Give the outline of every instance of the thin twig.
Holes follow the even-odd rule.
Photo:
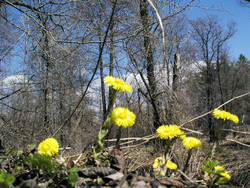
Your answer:
[[[157,17],[159,21],[160,26],[162,31],[162,36],[163,50],[163,59],[164,57],[163,61],[164,61],[163,63],[167,62],[166,61],[166,55],[165,42],[165,38],[164,29],[161,17],[158,11],[151,0],[147,0],[156,13]]]
[[[149,163],[151,163],[154,159],[155,161],[156,156],[159,156],[160,153],[162,153],[162,151],[160,151],[154,155],[148,160],[142,164],[135,168],[131,170],[130,169],[127,171],[132,172],[133,172],[139,169],[140,168],[141,168]]]
[[[142,139],[146,141],[142,142],[142,143],[136,145],[132,145],[120,148],[121,149],[130,148],[139,147],[139,146],[144,144],[148,142],[153,139],[158,138],[158,135],[157,134],[153,134],[155,135],[147,139],[146,140],[144,139]]]
[[[74,162],[76,165],[77,163],[80,159],[81,158],[83,153],[82,152]]]
[[[233,101],[234,100],[244,97],[250,94],[250,92],[243,94],[235,97],[229,100],[221,105],[217,107],[217,109],[222,108],[220,107],[224,106],[229,103]]]
[[[218,109],[235,100],[246,96],[250,94],[250,92],[243,94],[235,97],[229,100],[217,107],[217,109]],[[196,120],[201,118],[213,112],[213,110],[210,111],[205,113],[190,120],[180,125],[179,127],[181,127]]]
[[[147,139],[152,137],[156,135],[154,134],[150,134],[152,135],[148,135],[141,138],[139,137],[135,137],[123,138],[119,139],[122,141],[129,140],[136,140],[134,141],[143,140],[147,140]],[[105,140],[105,142],[114,142],[118,139],[108,139],[110,140]]]
[[[192,130],[187,128],[183,128],[182,126],[181,130],[189,131],[190,132],[202,135],[205,134],[199,131]]]
[[[232,139],[226,139],[226,140],[237,143],[244,146],[249,147],[250,147],[250,145],[246,144],[243,143]]]
[[[131,148],[138,147],[150,141],[151,140],[147,140],[139,144],[135,145],[126,146],[119,148],[122,149]],[[152,139],[154,139],[153,137]]]
[[[195,183],[192,179],[188,177],[185,173],[178,169],[177,170],[178,172],[189,181],[192,183]]]
[[[238,131],[231,129],[222,129],[222,131],[234,132],[237,133],[250,135],[250,132],[246,132]]]

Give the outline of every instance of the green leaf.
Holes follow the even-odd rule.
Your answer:
[[[47,171],[53,171],[55,168],[55,163],[51,156],[44,156],[37,154],[29,156],[28,160],[26,161],[29,163],[33,165],[33,166],[38,168],[39,169]]]
[[[203,162],[208,166],[208,167],[213,168],[219,163],[217,160],[215,161],[209,159],[209,160]]]
[[[35,149],[37,146],[36,144],[28,144],[27,147],[31,150]]]
[[[217,166],[218,163],[220,163],[216,160],[217,161],[212,161],[211,164],[211,168],[215,168],[213,167]]]
[[[101,155],[97,157],[100,159],[105,160],[107,158],[105,156]]]
[[[76,182],[78,177],[76,173],[72,174],[71,174],[68,179],[69,179],[69,183],[73,186],[74,186]]]
[[[3,170],[2,169],[0,176],[0,182],[5,182],[5,180],[6,172]]]
[[[23,151],[19,151],[21,150],[17,151],[17,157],[20,158],[20,157],[23,153]]]
[[[220,177],[216,183],[219,184],[224,184],[228,182],[229,180],[228,179],[224,177]]]
[[[0,174],[0,187],[3,188],[8,187],[14,183],[15,179],[11,174],[6,174],[6,173],[3,169]]]
[[[218,174],[226,172],[224,169],[220,169],[218,170],[214,170],[214,174]]]
[[[23,167],[21,166],[17,166],[17,170],[19,171],[22,170]]]
[[[6,183],[6,184],[10,186],[11,185],[15,182],[15,178],[10,174],[7,174]]]
[[[207,161],[203,161],[204,164],[208,166],[209,166],[208,163],[208,159]]]
[[[67,171],[67,172],[71,174],[74,173],[78,172],[80,169],[81,168],[72,168]]]
[[[12,147],[8,148],[8,149],[5,154],[6,155],[8,155],[15,152],[14,148]]]
[[[203,171],[208,173],[209,174],[213,173],[212,172],[211,169],[206,166],[201,166],[201,168]]]

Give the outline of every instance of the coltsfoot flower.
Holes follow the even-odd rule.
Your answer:
[[[133,126],[135,122],[136,117],[134,113],[130,111],[129,110],[129,109],[122,107],[118,107],[114,109],[111,113],[111,121],[116,125],[121,126],[127,128],[125,127]]]
[[[154,169],[158,168],[159,165],[162,157],[157,157],[154,162],[153,166],[153,170]],[[165,160],[164,160],[162,165],[166,164],[165,163]]]
[[[214,117],[218,119],[223,119],[224,121],[229,120],[230,120],[237,124],[239,121],[239,120],[238,116],[232,114],[223,110],[223,111],[216,109],[214,109],[213,114]]]
[[[196,138],[192,137],[187,137],[183,139],[183,143],[182,141],[184,147],[188,149],[191,149],[196,148],[202,146],[202,144],[200,140]]]
[[[177,165],[174,163],[168,160],[167,163],[166,169],[167,167],[167,169],[176,170],[177,169]],[[161,161],[161,157],[157,157],[159,158],[156,158],[153,165],[153,169],[159,168],[157,167],[159,166]],[[165,161],[164,159],[161,165],[161,166],[165,165]]]
[[[38,149],[38,153],[41,155],[49,156],[53,156],[58,153],[59,149],[59,145],[56,139],[52,138],[48,138],[46,139],[39,144]]]
[[[128,84],[125,82],[119,79],[115,78],[111,76],[107,76],[106,78],[105,76],[104,82],[109,86],[110,86],[117,91],[120,92],[122,91],[130,93],[132,89],[132,87]]]
[[[163,125],[161,126],[156,130],[158,135],[161,139],[166,139],[170,140],[176,137],[183,137],[181,138],[185,137],[185,133],[179,129],[180,128],[176,125]]]
[[[174,163],[168,160],[167,163],[166,169],[167,167],[167,169],[176,170],[177,169],[177,165]]]
[[[224,177],[229,180],[230,180],[231,177],[230,176],[227,172],[228,171],[225,171],[224,167],[223,167],[219,165],[217,166],[215,166],[214,169],[217,170],[224,170],[224,172],[219,173],[219,175]]]

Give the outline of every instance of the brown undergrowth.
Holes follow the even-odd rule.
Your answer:
[[[152,166],[155,158],[161,156],[164,150],[164,143],[153,134],[142,138],[122,138],[121,146],[122,152],[119,158],[111,156],[113,145],[111,142],[110,147],[104,149],[103,154],[103,158],[96,162],[91,161],[92,152],[91,148],[81,154],[73,155],[71,149],[60,152],[67,163],[66,167],[62,166],[60,172],[55,173],[49,170],[42,172],[38,170],[34,170],[34,164],[27,162],[30,155],[36,153],[36,149],[29,150],[25,149],[21,152],[14,153],[1,157],[1,168],[11,175],[17,179],[13,185],[21,187],[30,187],[34,186],[47,187],[84,187],[88,186],[131,187],[206,187],[204,183],[200,179],[201,167],[206,159],[212,146],[207,137],[201,135],[199,139],[202,141],[202,147],[193,151],[189,163],[189,167],[183,174],[183,170],[188,153],[182,144],[182,140],[178,139],[175,143],[170,154],[171,161],[178,165],[178,170],[171,170],[167,177],[155,177]],[[243,134],[234,135],[233,133],[229,133],[218,146],[214,156],[214,160],[218,160],[220,165],[224,166],[231,176],[230,182],[220,187],[250,187],[250,175],[249,171],[250,167],[250,139],[249,135],[244,133],[249,133],[249,127],[245,126],[243,130],[237,130]],[[69,182],[69,177],[75,173],[69,174],[68,169],[73,168],[80,168],[75,186],[72,186]],[[98,182],[98,177],[102,177],[102,182]]]
[[[215,154],[214,159],[219,161],[220,165],[224,166],[227,170],[231,176],[231,180],[228,182],[227,186],[238,187],[250,187],[250,148],[246,146],[230,141],[224,140],[217,149]],[[130,153],[126,156],[127,162],[127,168],[131,171],[136,171],[143,176],[152,176],[153,173],[152,166],[155,158],[161,156],[163,151],[163,147],[158,145],[155,146],[151,145],[146,145],[136,148],[130,151],[128,150],[125,152]],[[199,139],[203,142],[203,147],[195,151],[192,156],[189,163],[189,169],[185,172],[186,176],[195,182],[199,182],[199,175],[201,172],[200,168],[207,156],[212,146],[207,139]],[[171,157],[174,162],[178,165],[178,169],[182,170],[184,166],[187,155],[187,151],[182,147],[181,140],[176,142],[171,153]],[[239,142],[246,145],[250,145],[250,137],[245,135],[237,138]],[[174,179],[179,179],[181,176],[183,179],[183,175],[178,171],[172,171],[171,176]],[[229,135],[224,139],[232,139],[233,135]],[[188,179],[184,177],[184,180],[188,180]]]

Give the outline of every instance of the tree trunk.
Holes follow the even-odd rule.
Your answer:
[[[106,114],[106,102],[105,91],[104,82],[103,69],[103,65],[102,56],[100,59],[100,71],[101,85],[102,101],[102,108],[103,114],[102,112],[103,118],[103,122],[105,121],[106,117],[105,118]],[[101,28],[98,29],[99,41],[103,40],[101,38]],[[99,52],[101,53],[102,44],[100,42],[99,45]]]
[[[151,35],[149,27],[149,18],[147,4],[147,0],[140,0],[140,14],[143,27],[144,45],[146,56],[146,64],[147,74],[149,89],[149,93],[151,101],[151,103],[153,107],[154,123],[154,127],[157,129],[160,125],[160,121],[158,111],[158,107],[157,94],[156,96],[157,87],[154,72],[154,66],[153,53],[151,43],[151,39],[150,37]]]
[[[110,55],[109,53],[110,57],[110,59],[109,72],[110,70],[109,75],[112,76],[113,76],[114,62],[114,41],[113,43],[114,35],[114,20],[112,19],[110,27]],[[113,99],[112,98],[113,93],[112,93],[113,91],[111,87],[109,87],[109,100]]]
[[[179,76],[180,60],[180,56],[177,52],[174,57],[174,61],[173,74],[173,80],[172,87],[174,92],[177,92],[178,90],[179,80]]]
[[[213,80],[211,63],[207,63],[207,77],[206,81],[207,87],[207,111],[211,111],[212,110],[214,105],[213,104],[212,86]],[[215,140],[215,136],[214,125],[212,116],[208,116],[208,125],[210,132],[210,142],[213,142]]]
[[[50,93],[50,86],[51,68],[50,50],[49,43],[49,37],[47,33],[47,31],[43,31],[44,41],[44,48],[42,49],[43,51],[43,55],[42,56],[45,61],[46,70],[45,71],[45,78],[44,95],[44,124],[46,132],[47,132],[49,127],[50,121],[49,117],[50,105],[50,97],[49,99]]]

